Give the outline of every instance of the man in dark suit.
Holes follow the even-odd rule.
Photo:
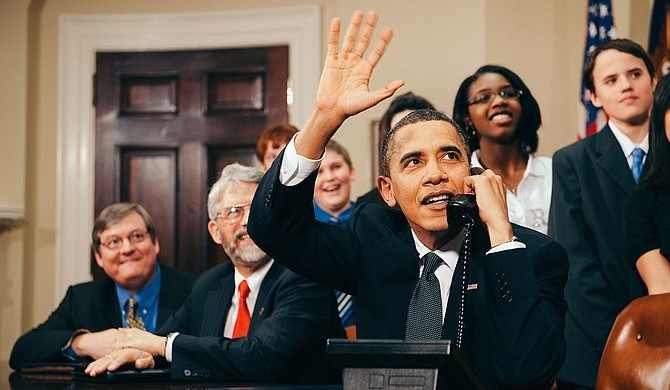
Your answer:
[[[341,381],[340,372],[326,362],[320,354],[327,338],[345,337],[336,309],[335,297],[331,290],[304,279],[275,262],[253,243],[246,231],[250,203],[263,173],[257,169],[235,163],[224,168],[219,179],[213,186],[208,197],[209,231],[214,241],[222,246],[232,261],[217,266],[202,275],[182,307],[159,329],[158,334],[168,334],[167,338],[136,330],[128,331],[119,341],[120,349],[90,365],[86,371],[93,376],[108,370],[112,371],[124,364],[134,362],[137,367],[149,367],[155,364],[154,357],[165,357],[171,364],[171,378],[185,380],[217,380],[233,382],[332,383]],[[240,331],[244,310],[252,315],[247,320],[248,330]],[[244,286],[248,286],[249,295],[245,298],[241,297]]]
[[[136,311],[146,329],[153,332],[179,307],[190,292],[193,281],[191,277],[173,269],[158,264],[157,258],[160,248],[154,224],[150,216],[141,205],[130,203],[117,203],[106,207],[96,219],[92,234],[92,246],[97,263],[107,275],[106,279],[71,286],[59,306],[44,323],[20,337],[14,346],[10,360],[10,366],[16,369],[31,363],[56,363],[89,358],[95,359],[110,353],[120,335],[117,329],[126,326],[129,297],[133,297],[138,303]]]
[[[644,288],[633,261],[626,258],[626,251],[623,207],[636,186],[633,171],[635,149],[643,150],[641,164],[648,149],[648,121],[655,83],[653,65],[644,49],[635,43],[624,38],[606,42],[594,50],[585,63],[584,79],[594,106],[603,108],[609,116],[609,123],[598,133],[556,152],[553,158],[553,187],[548,230],[548,234],[566,248],[570,263],[570,272],[565,291],[568,308],[566,319],[567,354],[565,363],[558,375],[558,389],[594,388],[602,353],[614,320],[621,310],[635,298],[644,294]]]
[[[461,350],[470,361],[488,388],[548,388],[563,360],[564,353],[563,324],[565,309],[562,292],[567,274],[567,259],[562,247],[546,236],[509,223],[501,178],[489,170],[478,176],[470,176],[469,152],[464,132],[449,118],[434,110],[418,110],[406,116],[388,133],[382,152],[382,174],[378,180],[378,187],[387,204],[398,208],[366,204],[356,209],[347,227],[324,224],[314,220],[311,199],[317,169],[327,143],[345,119],[391,96],[404,83],[397,81],[371,92],[368,85],[372,70],[381,57],[393,32],[385,29],[371,52],[363,59],[377,20],[376,14],[356,12],[339,51],[339,19],[333,19],[329,40],[328,55],[321,78],[315,107],[306,125],[287,146],[263,179],[251,207],[249,235],[270,255],[290,268],[323,284],[353,294],[357,299],[357,336],[361,338],[403,339],[413,338],[462,340]],[[466,283],[462,280],[464,256],[459,258],[459,252],[466,237],[462,227],[450,226],[446,217],[446,199],[465,192],[476,193],[479,221],[472,230],[471,255]],[[434,283],[436,277],[439,285],[436,296],[420,302],[436,311],[437,331],[425,336],[415,325],[424,315],[409,315],[416,307],[414,296],[420,297],[423,282]],[[465,299],[464,314],[459,304],[462,295]]]

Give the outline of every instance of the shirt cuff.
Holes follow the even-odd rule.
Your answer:
[[[178,332],[174,332],[167,335],[167,339],[165,349],[165,357],[166,361],[171,363],[172,361],[172,348],[174,339],[180,334]]]
[[[495,246],[490,249],[486,254],[492,254],[505,251],[516,249],[526,249],[526,244],[520,241],[514,236],[512,240]]]
[[[295,148],[294,142],[296,134],[287,145],[284,152],[279,177],[280,183],[286,186],[294,186],[301,183],[313,172],[318,169],[325,155],[325,151],[319,160],[312,160],[299,155],[298,154]]]
[[[77,329],[70,337],[66,344],[61,348],[61,351],[66,358],[73,360],[78,360],[82,358],[78,355],[77,355],[72,346],[73,341],[78,335],[86,333],[92,333],[87,329]]]

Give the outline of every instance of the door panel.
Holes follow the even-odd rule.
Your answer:
[[[177,225],[176,211],[177,207],[177,186],[175,172],[176,171],[177,153],[171,149],[136,149],[122,148],[120,152],[122,161],[121,182],[121,199],[128,199],[143,205],[152,217],[157,231],[160,235],[159,240],[161,262],[169,266],[174,267],[175,252],[174,243],[178,241],[174,237],[175,233],[172,227]]]
[[[287,122],[286,89],[288,74],[288,48],[284,46],[275,47],[194,51],[109,53],[97,53],[96,92],[96,170],[95,211],[96,215],[108,204],[121,201],[137,202],[145,206],[156,222],[161,249],[159,259],[163,263],[191,273],[199,273],[226,259],[224,252],[212,242],[207,231],[206,196],[211,185],[217,178],[223,166],[236,161],[249,165],[255,164],[254,150],[257,137],[266,127]],[[94,265],[94,276],[101,276],[100,271]]]

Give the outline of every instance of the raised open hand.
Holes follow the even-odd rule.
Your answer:
[[[384,87],[373,91],[368,88],[373,69],[381,58],[393,35],[392,30],[387,27],[381,33],[379,38],[365,58],[365,53],[369,48],[378,18],[375,12],[371,11],[366,15],[359,10],[352,15],[349,27],[340,47],[340,21],[338,17],[332,20],[329,34],[327,55],[320,81],[314,110],[310,118],[296,141],[296,148],[300,155],[313,159],[318,158],[329,139],[347,118],[373,106],[394,94],[405,83],[400,80],[393,81]]]
[[[356,11],[352,16],[350,24],[341,46],[341,51],[339,46],[340,22],[339,18],[334,18],[331,24],[328,45],[328,51],[318,91],[316,104],[319,109],[333,111],[345,119],[375,105],[381,101],[391,96],[397,89],[403,85],[403,81],[395,81],[383,88],[373,91],[369,91],[369,82],[373,70],[381,58],[393,35],[392,30],[388,27],[383,30],[377,42],[365,59],[363,57],[368,47],[377,23],[378,16],[374,11],[370,11],[366,16],[360,11]]]

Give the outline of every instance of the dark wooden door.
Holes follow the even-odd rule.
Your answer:
[[[207,193],[224,166],[235,161],[248,165],[255,164],[254,149],[258,135],[269,125],[287,122],[286,90],[288,74],[288,47],[274,47],[196,51],[97,53],[95,100],[96,118],[95,215],[112,202],[127,201],[140,203],[149,211],[155,222],[161,247],[159,262],[192,273],[197,274],[226,259],[224,251],[212,242],[207,231]],[[100,276],[98,269],[94,266],[94,276]]]

